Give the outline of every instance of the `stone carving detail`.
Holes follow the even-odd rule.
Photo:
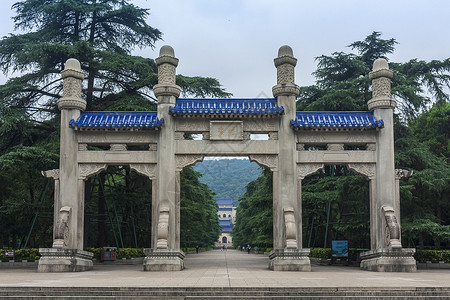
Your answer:
[[[278,132],[269,132],[269,140],[278,140]]]
[[[403,178],[407,178],[411,176],[412,176],[413,172],[412,170],[399,169],[395,169],[395,179],[399,180],[399,179]]]
[[[184,132],[183,132],[178,131],[174,133],[174,139],[177,140],[183,140],[184,138]]]
[[[283,84],[290,83],[294,83],[294,65],[289,64],[285,63],[287,64],[282,64],[277,67],[277,84]]]
[[[209,131],[205,131],[203,132],[202,133],[202,139],[205,140],[210,140],[210,133]]]
[[[286,248],[297,248],[296,234],[296,230],[294,213],[294,209],[292,208],[284,208],[284,214],[285,230],[286,244]]]
[[[314,132],[313,134],[309,133],[305,133],[303,131],[300,135],[298,132],[297,136],[297,140],[302,143],[306,144],[311,143],[323,143],[325,139],[322,133]]]
[[[269,119],[264,119],[263,121],[259,120],[250,119],[246,119],[244,122],[244,130],[250,132],[264,132],[275,131],[275,124],[273,120]]]
[[[340,151],[344,150],[344,144],[327,144],[327,150],[332,151]]]
[[[187,132],[201,132],[208,131],[209,133],[210,127],[209,120],[207,119],[194,119],[188,118],[190,119],[181,119],[177,120],[176,130],[178,131]]]
[[[110,151],[126,151],[127,149],[127,145],[125,144],[110,144]]]
[[[304,151],[305,149],[305,144],[299,143],[297,143],[296,146],[296,150],[299,151]]]
[[[204,155],[191,155],[185,154],[187,155],[176,155],[176,169],[177,171],[181,171],[186,167],[191,166],[198,162],[203,161],[204,157]]]
[[[382,209],[385,219],[385,245],[386,247],[395,248],[402,248],[402,246],[400,240],[399,241],[400,235],[400,227],[397,221],[394,210],[392,207],[387,206],[383,206]]]
[[[169,208],[167,207],[161,207],[158,221],[157,234],[157,244],[156,248],[159,249],[167,249],[168,247],[169,225]]]
[[[81,99],[82,91],[82,80],[79,79],[74,77],[66,77],[65,79],[64,77],[63,88],[63,93],[64,97],[71,97],[79,99]]]
[[[276,171],[278,167],[278,155],[249,155],[249,160],[252,162],[257,162],[258,164],[268,168],[272,171]]]
[[[354,144],[362,143],[366,143],[371,140],[374,140],[374,133],[360,132],[355,132],[351,131],[347,139],[348,143],[356,143]]]
[[[365,176],[368,180],[375,179],[376,171],[375,164],[371,164],[363,163],[360,164],[356,163],[351,163],[347,165],[349,169],[361,175]]]
[[[158,66],[158,83],[161,84],[175,84],[175,80],[176,68],[175,66],[167,63],[164,63]]]
[[[157,144],[156,143],[152,143],[150,144],[149,145],[149,150],[152,151],[157,151]]]
[[[41,172],[41,173],[44,177],[49,178],[53,178],[55,180],[59,180],[60,172],[60,170],[58,169],[50,169],[52,170],[42,171]]]
[[[304,180],[303,179],[307,176],[313,174],[324,167],[324,164],[319,164],[315,163],[317,164],[297,164],[297,169],[298,179]]]
[[[156,164],[130,164],[130,169],[137,172],[137,173],[147,177],[152,180],[156,179]]]
[[[373,88],[372,97],[375,98],[390,98],[391,94],[391,81],[389,78],[385,77],[378,77],[380,78],[373,79],[372,82],[372,90]]]
[[[376,144],[374,143],[368,143],[366,146],[366,150],[369,151],[376,151]]]
[[[80,143],[79,145],[78,143],[78,150],[81,151],[87,151],[88,149],[88,145],[84,143]]]
[[[98,174],[103,171],[107,169],[107,164],[79,164],[79,178],[83,180],[86,180],[91,176]]]
[[[69,221],[71,213],[71,207],[65,206],[60,209],[60,210],[57,223],[56,222],[55,233],[55,239],[53,243],[53,248],[63,248],[67,246],[68,245],[69,231]]]

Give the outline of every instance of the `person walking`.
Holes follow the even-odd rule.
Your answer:
[[[247,250],[248,254],[250,254],[251,248],[250,244],[249,246],[248,244]]]
[[[196,248],[196,252],[198,255],[199,251],[199,246],[197,244],[195,248]]]

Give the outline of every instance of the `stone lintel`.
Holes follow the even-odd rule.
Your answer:
[[[221,141],[199,140],[175,140],[175,154],[196,154],[201,153],[207,156],[234,156],[256,154],[269,154],[278,155],[278,140],[257,140],[235,141]]]
[[[112,143],[120,144],[135,145],[143,144],[156,143],[160,131],[125,131],[103,130],[93,130],[91,131],[77,131],[77,139],[79,143],[83,143],[91,145],[108,145]]]
[[[302,144],[323,145],[330,143],[343,143],[347,145],[359,145],[371,143],[376,143],[376,131],[358,131],[354,130],[350,131],[310,131],[305,130],[301,131],[296,131],[297,142]]]
[[[91,270],[93,267],[92,257],[93,259],[93,253],[77,249],[53,248],[40,248],[39,251],[41,255],[38,266],[38,272],[75,272]]]
[[[178,249],[157,249],[146,248],[144,251],[145,256],[143,264],[143,271],[181,271],[184,267],[184,263],[185,253]]]
[[[374,271],[381,272],[416,272],[417,268],[416,266],[416,262],[413,256],[415,252],[414,248],[382,248],[368,251],[361,253],[361,263],[360,268],[364,270]]]
[[[376,163],[375,151],[352,151],[348,150],[338,151],[298,151],[297,154],[298,154],[297,163],[317,163],[334,164],[359,163]]]
[[[304,248],[302,249],[275,249],[269,253],[269,258],[270,260],[269,265],[269,269],[275,271],[298,271],[311,272],[311,267],[310,260],[308,256],[310,252],[310,249]]]
[[[154,151],[82,151],[78,153],[78,163],[102,163],[110,165],[135,164],[144,163],[149,164],[153,164],[157,163],[157,153]]]

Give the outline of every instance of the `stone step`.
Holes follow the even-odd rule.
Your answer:
[[[230,300],[239,299],[331,299],[393,299],[398,300],[421,299],[449,299],[450,295],[450,288],[362,288],[325,288],[321,287],[313,288],[258,288],[254,287],[248,288],[232,287],[212,288],[207,287],[203,288],[194,287],[190,288],[112,287],[70,287],[66,288],[60,287],[0,287],[0,299],[159,299],[163,300],[170,299],[188,299],[192,300],[201,299],[213,299],[217,300],[226,299]]]

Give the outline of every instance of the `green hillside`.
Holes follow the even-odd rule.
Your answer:
[[[195,170],[203,174],[200,178],[200,182],[207,184],[215,193],[217,198],[232,198],[236,203],[240,197],[244,194],[246,185],[257,178],[262,174],[262,169],[257,164],[246,159],[223,159],[221,160],[206,160],[194,166]]]

